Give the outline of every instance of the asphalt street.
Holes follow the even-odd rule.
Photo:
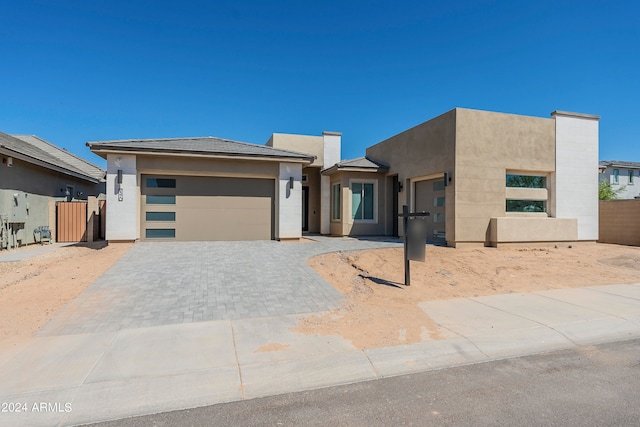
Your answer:
[[[384,426],[394,425],[435,426],[446,425],[469,426],[507,425],[548,426],[640,426],[640,338],[594,346],[582,346],[573,349],[475,364],[316,390],[242,401],[94,424],[101,427],[174,426]]]

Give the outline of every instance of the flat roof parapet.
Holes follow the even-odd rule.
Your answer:
[[[594,120],[599,120],[601,117],[597,115],[588,114],[572,112],[568,112],[559,110],[556,110],[551,113],[551,116],[555,118],[557,116],[573,117],[589,119]]]

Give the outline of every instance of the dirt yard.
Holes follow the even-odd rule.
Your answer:
[[[547,249],[458,249],[428,246],[426,263],[412,262],[412,282],[410,287],[403,286],[402,248],[328,254],[310,259],[309,264],[347,298],[342,307],[330,313],[303,319],[295,329],[299,334],[340,335],[349,340],[358,348],[369,348],[416,342],[426,338],[438,338],[436,327],[418,307],[419,302],[440,299],[606,284],[640,282],[640,248],[600,244],[586,244],[569,248]],[[62,247],[48,254],[17,262],[0,262],[0,348],[11,346],[32,336],[50,319],[128,251],[132,244],[107,244],[103,242]]]
[[[418,342],[426,338],[438,339],[437,328],[418,306],[419,302],[442,299],[598,285],[640,282],[640,248],[602,244],[581,244],[568,248],[531,249],[513,248],[503,249],[487,248],[459,249],[431,246],[427,247],[426,263],[411,262],[411,287],[404,287],[403,249],[383,249],[363,252],[337,253],[318,256],[309,260],[309,264],[323,277],[347,298],[340,309],[320,316],[314,316],[303,319],[294,330],[303,334],[339,335],[349,340],[358,348],[363,349]]]
[[[104,241],[88,244],[80,244],[59,248],[52,252],[23,261],[11,262],[0,262],[0,349],[12,346],[32,336],[57,313],[118,260],[132,245],[123,243],[107,245]]]

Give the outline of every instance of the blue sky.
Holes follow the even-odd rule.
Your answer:
[[[640,2],[628,1],[394,1],[268,1],[58,0],[20,0],[0,3],[0,132],[34,134],[103,166],[103,160],[89,152],[84,142],[113,139],[213,136],[261,144],[274,132],[320,135],[323,130],[343,132],[342,158],[363,156],[366,147],[451,109],[461,107],[546,117],[555,109],[600,115],[600,159],[640,161],[640,82]]]

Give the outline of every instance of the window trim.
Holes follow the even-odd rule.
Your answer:
[[[350,223],[369,224],[378,224],[378,180],[372,179],[366,179],[354,178],[349,180],[349,189],[350,195],[348,203],[349,203],[349,214],[348,218]],[[352,204],[353,197],[352,186],[357,183],[364,184],[373,184],[373,219],[359,219],[353,218],[353,202]]]

